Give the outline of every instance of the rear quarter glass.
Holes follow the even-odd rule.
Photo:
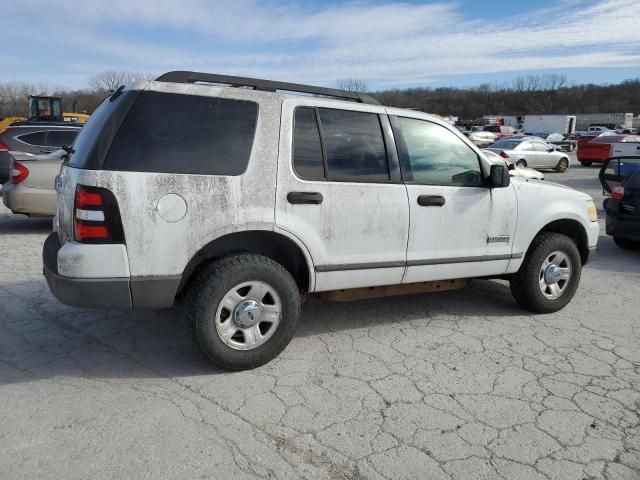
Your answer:
[[[246,170],[251,154],[258,118],[258,103],[251,101],[224,98],[145,91],[140,94],[127,114],[114,139],[103,166],[105,170],[214,175],[240,175]]]
[[[74,151],[70,158],[68,165],[75,168],[94,170],[102,168],[104,160],[114,137],[127,112],[140,93],[136,90],[128,90],[118,96],[105,98],[83,127],[73,143]]]

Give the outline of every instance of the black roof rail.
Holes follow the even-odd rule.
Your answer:
[[[198,82],[230,85],[234,87],[249,87],[256,90],[275,92],[277,91],[303,93],[322,96],[331,97],[367,104],[380,105],[378,101],[369,95],[361,93],[329,88],[252,78],[223,75],[186,71],[172,71],[159,76],[156,81],[176,83],[198,83]]]

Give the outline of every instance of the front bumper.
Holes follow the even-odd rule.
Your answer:
[[[57,256],[60,245],[57,233],[53,232],[45,241],[43,248],[43,260],[44,272],[49,288],[55,297],[63,303],[76,307],[97,308],[133,308],[128,278],[76,278],[63,276],[58,273]]]

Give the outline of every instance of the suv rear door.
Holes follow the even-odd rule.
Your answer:
[[[388,119],[382,106],[355,104],[346,108],[341,104],[323,99],[285,99],[283,105],[276,201],[276,226],[298,237],[308,249],[315,266],[315,291],[383,285],[400,284],[404,273],[409,222],[406,187],[401,182],[397,156]]]
[[[517,213],[517,203],[513,187],[490,189],[483,185],[484,176],[478,153],[456,133],[441,125],[426,119],[405,117],[399,115],[390,117],[398,149],[403,178],[407,186],[410,212],[410,229],[407,253],[407,269],[403,282],[408,283],[501,274],[505,272],[512,257],[512,249]]]

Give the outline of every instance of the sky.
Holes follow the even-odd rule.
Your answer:
[[[464,86],[507,82],[520,74],[561,73],[574,83],[616,83],[624,79],[640,77],[640,0],[508,0],[406,1],[361,0],[352,1],[208,0],[17,0],[2,0],[4,48],[0,52],[0,82],[31,82],[55,87],[76,88],[86,87],[91,76],[105,70],[130,70],[154,76],[172,70],[189,70],[255,77],[333,87],[338,79],[353,78],[364,80],[371,90],[420,86]]]

